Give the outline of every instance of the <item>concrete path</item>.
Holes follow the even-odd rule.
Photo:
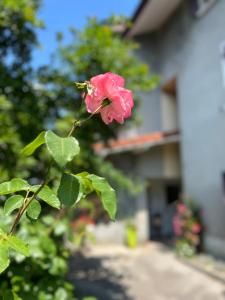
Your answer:
[[[80,296],[79,300],[84,296],[95,296],[99,300],[197,300],[220,300],[225,299],[225,285],[189,267],[178,261],[174,254],[162,245],[153,243],[151,243],[134,250],[130,250],[121,246],[97,246],[90,250],[85,256],[76,256],[71,262],[71,266],[70,279],[74,282],[77,292]]]

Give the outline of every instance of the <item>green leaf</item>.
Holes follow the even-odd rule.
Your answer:
[[[49,205],[55,208],[59,209],[60,207],[60,202],[57,196],[53,190],[51,189],[50,189],[46,184],[38,194],[37,196],[40,198]],[[41,185],[36,185],[31,188],[31,191],[35,192],[36,191],[37,191],[40,186]]]
[[[68,294],[66,290],[64,288],[60,287],[61,288],[58,288],[55,294],[55,300],[67,300],[68,298]]]
[[[10,261],[8,255],[9,255],[8,252],[8,248],[7,241],[3,240],[0,237],[0,273],[2,273],[9,265]]]
[[[48,271],[50,274],[55,275],[61,275],[66,273],[67,271],[67,264],[66,262],[63,258],[59,257],[54,257],[51,262],[51,266]]]
[[[47,146],[47,148],[49,152],[58,165],[61,167],[65,166],[68,162],[72,160],[74,156],[78,155],[80,150],[78,141],[73,137],[69,137],[63,138],[58,136],[54,133],[51,131],[47,131],[45,135],[45,139]]]
[[[77,202],[79,193],[80,185],[79,181],[75,175],[64,173],[61,178],[60,186],[59,187],[58,192],[58,196],[60,200],[60,202],[66,206],[71,206],[75,203]]]
[[[116,210],[117,210],[116,195],[115,191],[109,184],[106,180],[105,178],[100,177],[93,174],[87,176],[91,181],[94,189],[99,196],[104,208],[107,212],[109,215],[111,219],[115,220]]]
[[[13,298],[14,296],[13,300],[24,300],[20,297],[13,291]]]
[[[92,192],[93,192],[93,188],[92,183],[90,179],[88,177],[90,174],[87,172],[83,172],[76,174],[76,175],[80,182],[81,187],[80,190],[84,195],[86,195]]]
[[[29,256],[29,250],[28,246],[23,242],[25,241],[23,241],[17,237],[12,235],[9,235],[7,241],[8,246],[17,252],[18,252],[24,255],[25,256]]]
[[[28,207],[26,212],[29,217],[33,219],[38,219],[39,216],[41,212],[41,206],[39,202],[40,201],[38,201],[34,199],[33,201],[32,199],[32,201]]]
[[[68,224],[64,222],[65,223],[60,222],[62,223],[58,223],[56,227],[55,225],[54,232],[54,233],[56,236],[60,236],[62,235],[68,231]]]
[[[55,208],[59,209],[60,207],[60,202],[57,196],[54,191],[53,191],[46,185],[40,192],[38,195],[41,199],[49,205]]]
[[[4,291],[3,294],[2,300],[14,300],[13,292],[12,291],[8,289],[9,290]]]
[[[4,231],[0,228],[0,239],[6,235]]]
[[[25,180],[19,178],[15,178],[10,181],[5,182],[0,184],[0,195],[10,194],[19,191],[29,190],[30,186]]]
[[[75,175],[79,181],[80,186],[79,193],[78,197],[76,202],[78,203],[81,199],[86,197],[89,194],[93,192],[93,188],[91,180],[86,177],[90,174],[87,172],[83,172]]]
[[[48,257],[52,257],[56,256],[57,250],[56,244],[54,240],[48,236],[46,235],[40,235],[38,239],[39,239],[39,248],[46,253]]]
[[[41,145],[45,143],[45,131],[42,131],[34,140],[23,148],[21,152],[21,155],[28,156],[32,155],[37,148],[41,146]]]
[[[23,202],[24,197],[20,195],[14,195],[12,196],[6,200],[4,207],[4,214],[6,215],[10,215],[12,211],[13,212],[16,209],[20,208]]]
[[[29,255],[29,251],[28,247],[22,240],[15,236],[9,235],[8,235],[5,233],[0,229],[0,273],[1,273],[8,267],[10,262],[9,259],[9,248],[11,248],[16,251],[24,255],[24,256],[28,256]]]

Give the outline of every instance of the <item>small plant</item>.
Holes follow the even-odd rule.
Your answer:
[[[129,220],[126,225],[126,237],[125,241],[126,245],[130,248],[132,248],[132,249],[137,247],[137,229],[135,224],[130,220]]]
[[[176,214],[173,219],[173,225],[174,231],[176,238],[175,243],[175,247],[178,254],[189,257],[193,256],[199,249],[200,247],[202,228],[200,213],[199,208],[195,205],[191,199],[185,199],[180,201],[177,206],[177,210]]]

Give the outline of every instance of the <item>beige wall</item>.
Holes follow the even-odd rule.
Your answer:
[[[168,144],[163,146],[163,170],[164,178],[173,179],[177,179],[181,177],[181,167],[180,162],[179,145],[176,143],[172,143],[174,144]]]
[[[170,131],[177,130],[178,128],[178,121],[177,108],[177,104],[175,96],[170,95],[162,92],[161,95],[160,99],[161,109],[161,114],[162,130],[165,131]]]

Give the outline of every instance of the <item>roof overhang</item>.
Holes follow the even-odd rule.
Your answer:
[[[170,16],[176,9],[183,0],[142,0],[133,17],[133,24],[131,28],[127,31],[126,36],[131,37],[142,34],[152,32],[160,28],[167,20]]]
[[[178,131],[174,131],[172,132],[156,132],[131,138],[115,140],[111,140],[106,144],[102,143],[98,143],[94,144],[94,149],[97,154],[104,157],[110,155],[123,153],[130,152],[134,154],[138,154],[147,151],[153,147],[160,146],[172,143],[178,143],[180,140],[180,136]]]

